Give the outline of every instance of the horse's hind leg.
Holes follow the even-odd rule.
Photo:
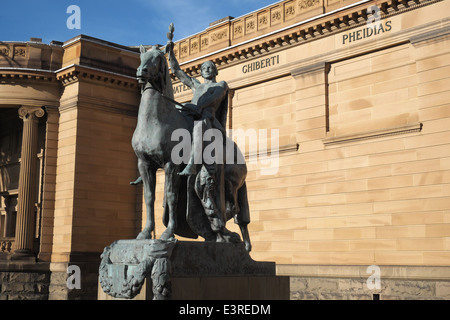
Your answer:
[[[140,232],[137,238],[138,240],[147,239],[151,239],[155,228],[154,209],[155,196],[156,174],[156,170],[148,163],[140,159],[138,161],[138,167],[140,174],[142,178],[144,193],[144,199],[146,207],[147,215],[146,224],[142,232]]]

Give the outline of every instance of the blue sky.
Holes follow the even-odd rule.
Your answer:
[[[175,22],[175,41],[204,30],[208,27],[209,23],[227,16],[238,17],[279,1],[275,0],[108,0],[0,0],[0,41],[28,41],[31,37],[42,38],[44,43],[49,43],[53,40],[66,41],[78,35],[83,34],[120,44],[129,46],[143,44],[165,44],[167,40],[166,34],[170,23]],[[81,29],[67,29],[67,21],[71,14],[67,13],[67,8],[71,5],[77,5],[81,10]]]

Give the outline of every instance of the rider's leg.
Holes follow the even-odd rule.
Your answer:
[[[185,175],[185,176],[197,174],[197,165],[203,163],[203,121],[199,121],[194,124],[193,133],[192,146],[191,150],[188,164],[185,168],[179,175]]]

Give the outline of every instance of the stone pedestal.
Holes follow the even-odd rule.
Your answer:
[[[289,277],[276,277],[275,272],[275,262],[257,262],[251,259],[243,244],[204,242],[187,242],[177,241],[174,245],[168,259],[171,295],[174,300],[289,300]],[[158,240],[119,240],[111,245],[108,250],[109,262],[103,272],[109,275],[110,279],[115,278],[111,283],[117,288],[123,285],[125,278],[129,278],[133,272],[142,267],[142,262],[148,259],[149,252],[154,251],[152,248]],[[154,272],[149,271],[138,294],[131,299],[138,300],[150,300],[154,298],[153,291]],[[111,300],[124,298],[115,298],[105,293],[101,285],[99,285],[98,300]]]

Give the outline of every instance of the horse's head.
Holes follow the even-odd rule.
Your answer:
[[[156,46],[153,46],[148,52],[141,44],[140,48],[141,56],[140,54],[141,64],[137,70],[137,77],[140,84],[145,84],[149,81],[153,82],[160,79],[165,79],[166,75],[165,74],[167,70],[167,65],[165,57],[163,52]]]
[[[140,84],[144,86],[149,83],[158,90],[165,96],[173,99],[173,92],[171,79],[168,64],[164,52],[159,49],[159,46],[153,46],[148,52],[141,44],[140,49],[141,55],[140,53],[141,64],[137,70],[137,78]]]

